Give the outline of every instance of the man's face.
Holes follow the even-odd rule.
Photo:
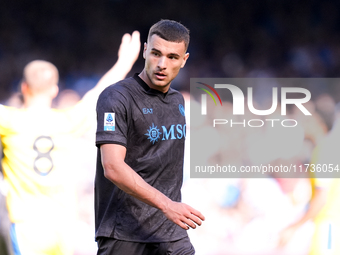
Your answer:
[[[184,66],[189,55],[186,51],[184,42],[176,43],[178,42],[170,42],[163,39],[157,35],[152,35],[148,42],[144,44],[144,49],[143,56],[145,59],[145,66],[144,70],[147,77],[145,82],[152,88],[165,92],[168,90],[171,82],[177,75],[180,69]]]

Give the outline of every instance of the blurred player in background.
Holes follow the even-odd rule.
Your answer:
[[[338,146],[340,141],[340,103],[335,108],[335,120],[332,128],[325,138],[319,142],[314,150],[311,163],[315,165],[315,169],[324,167],[327,167],[327,174],[316,170],[312,172],[310,180],[312,189],[312,196],[308,208],[298,221],[289,226],[281,232],[280,246],[282,247],[286,245],[297,230],[306,222],[312,220],[315,227],[310,249],[309,255],[333,255],[340,254],[340,243],[338,242],[340,235],[340,177],[340,163]]]
[[[161,20],[150,28],[147,41],[144,45],[143,55],[145,59],[145,66],[141,73],[117,83],[114,87],[110,86],[100,95],[97,105],[97,126],[96,143],[98,147],[97,168],[95,184],[96,238],[98,245],[98,254],[127,254],[131,255],[174,254],[194,254],[195,251],[188,237],[186,230],[200,225],[204,217],[200,212],[181,202],[181,189],[183,178],[183,168],[185,133],[185,117],[183,96],[177,91],[169,87],[172,81],[184,66],[189,56],[187,49],[189,42],[189,31],[180,23],[168,20]]]
[[[139,32],[135,31],[132,35],[126,34],[122,37],[122,41],[118,53],[118,59],[115,65],[102,77],[94,88],[87,92],[83,98],[73,107],[63,110],[51,109],[52,101],[58,94],[58,81],[59,77],[57,68],[47,61],[37,60],[28,63],[24,69],[21,87],[24,103],[21,109],[0,105],[0,132],[4,155],[2,166],[5,180],[9,187],[7,195],[7,205],[11,222],[11,235],[14,253],[23,255],[58,254],[69,255],[73,254],[74,224],[76,217],[76,189],[75,179],[83,173],[72,163],[72,154],[78,151],[72,151],[72,143],[80,136],[93,126],[95,118],[95,104],[98,96],[104,88],[124,78],[131,69],[138,57],[140,48]]]
[[[3,174],[2,176],[1,166],[0,168],[0,254],[3,255],[12,255],[13,253],[11,244],[10,233],[10,222],[8,217],[8,213],[6,203],[6,186],[3,180]],[[1,150],[1,144],[0,146],[0,152]]]

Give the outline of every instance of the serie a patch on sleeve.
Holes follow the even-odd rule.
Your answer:
[[[105,113],[104,120],[104,131],[115,131],[115,113]]]

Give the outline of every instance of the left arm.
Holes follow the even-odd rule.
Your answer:
[[[101,154],[101,159],[104,170],[104,176],[113,183],[121,190],[143,202],[162,211],[167,218],[184,229],[186,230],[190,227],[195,229],[197,225],[201,225],[203,220],[206,218],[197,210],[184,203],[173,201],[158,190],[149,184],[129,166],[125,163],[126,149],[124,146],[115,144],[104,144],[100,146]]]
[[[127,33],[123,35],[120,47],[118,53],[118,59],[114,66],[106,72],[98,82],[95,87],[87,92],[84,96],[84,100],[92,99],[96,100],[101,92],[108,86],[117,82],[125,78],[125,77],[131,69],[135,62],[138,58],[140,50],[140,34],[138,31],[134,31],[131,35]]]

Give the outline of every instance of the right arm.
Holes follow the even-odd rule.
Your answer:
[[[289,241],[292,237],[296,230],[300,228],[303,224],[310,220],[314,220],[319,213],[323,208],[326,202],[327,198],[328,189],[326,188],[316,188],[315,193],[312,199],[310,200],[308,209],[302,216],[299,220],[285,228],[279,235],[279,247],[284,247]]]
[[[301,216],[297,221],[290,225],[280,232],[279,237],[279,247],[284,247],[290,240],[293,235],[296,231],[298,229],[304,224],[308,221],[315,219],[324,207],[327,201],[328,194],[331,183],[331,179],[319,179],[311,172],[314,181],[310,180],[311,188],[315,191],[309,202],[308,209]],[[326,145],[318,145],[314,150],[312,154],[312,162],[313,164],[325,162],[329,162],[327,156],[325,159],[325,149],[329,147]]]
[[[204,217],[199,211],[183,203],[173,201],[143,180],[134,170],[125,163],[126,148],[124,146],[116,144],[104,144],[100,146],[101,154],[101,160],[103,165],[105,177],[113,183],[119,188],[128,194],[151,206],[152,206],[162,211],[167,218],[184,229],[196,228],[196,224],[200,226]]]

